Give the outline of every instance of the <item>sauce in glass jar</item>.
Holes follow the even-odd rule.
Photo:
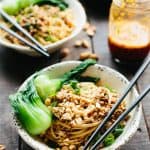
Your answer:
[[[134,1],[136,0],[130,0],[130,3],[127,3],[128,0],[114,0],[111,7],[110,14],[109,31],[108,42],[111,54],[115,61],[121,63],[125,64],[132,63],[136,63],[141,61],[146,57],[150,50],[150,9],[143,8],[143,3],[141,4]],[[149,3],[150,5],[150,0]]]

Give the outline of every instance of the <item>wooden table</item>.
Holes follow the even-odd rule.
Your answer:
[[[114,63],[111,58],[108,48],[107,42],[108,24],[107,15],[102,12],[108,12],[108,7],[104,7],[107,5],[101,5],[96,1],[99,7],[99,10],[94,6],[85,5],[88,17],[88,21],[97,27],[96,35],[92,38],[90,38],[83,32],[75,39],[71,42],[64,46],[70,48],[71,52],[67,57],[63,58],[60,57],[60,52],[58,51],[52,55],[50,61],[43,58],[34,58],[19,54],[12,51],[12,50],[0,47],[0,144],[5,145],[7,150],[17,150],[15,149],[24,150],[31,150],[31,148],[24,143],[22,139],[18,136],[13,123],[11,113],[12,110],[9,103],[8,99],[8,95],[15,92],[21,83],[30,75],[44,67],[62,61],[71,60],[75,60],[79,59],[79,54],[84,51],[87,50],[91,51],[97,54],[100,58],[98,62],[99,64],[106,65],[115,69],[124,74],[127,78],[131,79],[134,74],[135,69],[126,67],[121,67]],[[146,97],[143,103],[143,114],[141,120],[140,127],[136,133],[127,144],[121,147],[122,150],[150,150],[150,103],[149,101],[150,97]],[[139,92],[143,90],[146,85],[150,83],[150,68],[148,68],[136,85]],[[76,39],[84,39],[88,40],[91,46],[89,49],[79,48],[74,48],[73,45]]]

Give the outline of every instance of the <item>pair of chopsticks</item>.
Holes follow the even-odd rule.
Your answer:
[[[44,56],[49,57],[50,57],[50,56],[46,49],[37,41],[23,28],[13,19],[6,13],[1,9],[0,10],[0,15],[3,17],[12,24],[20,31],[31,41],[33,41],[31,42],[35,44],[32,44],[18,34],[13,31],[14,30],[9,29],[3,25],[0,25],[0,28],[6,32],[8,32],[8,33],[16,38],[22,42],[36,51]]]
[[[150,57],[148,56],[142,65],[137,72],[133,78],[130,82],[128,86],[121,97],[114,105],[107,115],[98,127],[93,133],[86,143],[83,149],[84,150],[89,149],[87,148],[91,145],[90,144],[94,138],[105,125],[115,111],[124,99],[133,87],[138,79],[139,79],[142,74],[148,66],[150,63]],[[102,141],[103,143],[103,141],[108,134],[111,133],[120,122],[121,121],[133,110],[150,91],[150,84],[147,89],[142,92],[142,93],[128,109],[121,114],[118,118],[106,132],[100,137],[92,147],[90,147],[90,150],[95,150]]]

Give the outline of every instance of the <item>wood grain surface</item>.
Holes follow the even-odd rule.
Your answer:
[[[97,30],[96,34],[93,38],[89,38],[83,30],[80,35],[70,42],[63,46],[70,49],[70,52],[67,57],[63,58],[60,56],[60,52],[59,50],[53,54],[49,60],[42,58],[35,58],[19,54],[10,49],[0,46],[0,144],[6,145],[6,150],[32,150],[28,145],[24,143],[22,139],[18,136],[12,121],[11,111],[10,105],[8,99],[8,95],[15,92],[21,83],[30,75],[46,66],[62,61],[71,60],[78,60],[81,52],[88,51],[86,50],[96,53],[100,58],[98,62],[99,64],[106,65],[113,68],[117,70],[126,76],[130,80],[133,76],[136,70],[132,69],[128,66],[118,66],[111,58],[108,47],[107,43],[108,25],[108,7],[109,3],[105,3],[102,8],[100,3],[96,0],[96,5],[92,5],[90,1],[82,1],[88,16],[88,21],[92,24],[96,26]],[[128,143],[121,147],[121,150],[150,150],[150,103],[149,101],[150,97],[147,96],[143,102],[143,113],[139,129],[138,130]],[[137,83],[137,87],[140,93],[150,82],[150,68],[148,68],[141,78]],[[74,46],[75,40],[85,39],[88,40],[90,44],[90,48],[86,49],[87,48],[75,48]]]

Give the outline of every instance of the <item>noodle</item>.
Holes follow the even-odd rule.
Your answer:
[[[56,124],[61,125],[61,126],[69,129],[72,128],[68,125],[62,122],[58,121],[57,120]]]
[[[53,131],[53,127],[50,128],[50,133],[54,139],[58,139],[58,138],[55,134],[54,129]]]
[[[59,8],[59,7],[49,5],[45,5],[37,6],[39,5],[34,5],[32,6],[24,8],[26,9],[21,10],[21,12],[15,16],[12,16],[13,18],[38,41],[43,45],[47,45],[53,43],[54,43],[67,37],[72,33],[75,27],[73,14],[71,9],[68,8],[62,11]],[[17,39],[2,30],[0,30],[0,34],[7,40],[12,43],[15,44],[23,45],[24,44]],[[14,28],[10,23],[6,22],[1,18],[0,19],[0,23],[6,24],[5,25],[9,28],[14,29]],[[20,32],[15,30],[19,35],[23,36],[24,35]]]
[[[70,139],[75,138],[84,137],[88,135],[93,132],[96,128],[90,128],[92,129],[83,130],[79,131],[82,132],[80,134],[76,133],[77,134],[71,137],[70,138]]]
[[[99,86],[101,87],[95,85],[94,83],[86,82],[83,82],[79,83],[80,90],[80,94],[79,95],[75,94],[72,88],[68,85],[64,85],[61,90],[57,93],[56,98],[58,102],[57,106],[52,108],[53,114],[55,115],[56,119],[56,120],[52,125],[47,131],[45,134],[45,137],[55,142],[62,148],[67,146],[69,150],[69,146],[71,146],[71,145],[75,147],[74,149],[80,149],[80,148],[85,142],[88,138],[101,122],[104,118],[113,105],[117,100],[118,96],[117,94],[112,92],[108,89],[104,87]],[[117,118],[125,109],[125,103],[122,103],[116,111],[106,126],[106,128],[117,119]]]
[[[97,126],[99,123],[100,122],[94,122],[96,123],[85,124],[77,125],[73,128],[77,129],[80,129],[93,127]]]

